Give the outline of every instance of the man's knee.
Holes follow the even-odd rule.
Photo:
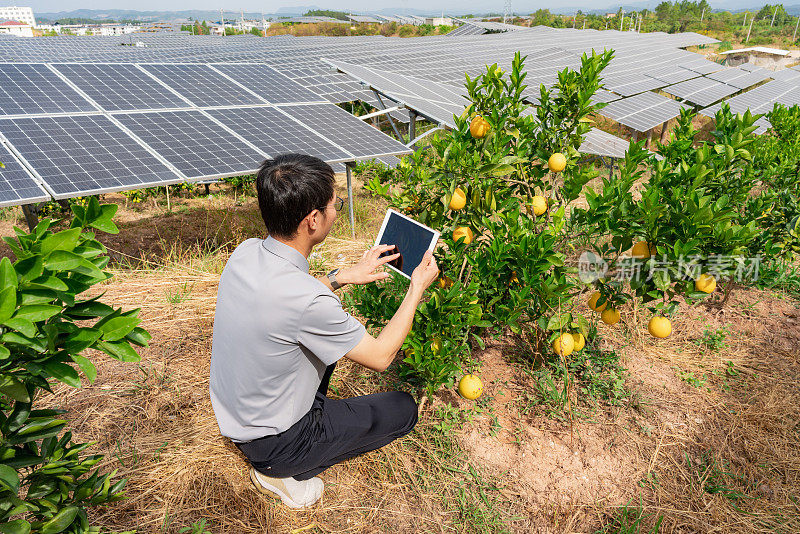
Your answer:
[[[412,396],[405,392],[396,391],[392,393],[392,404],[396,415],[395,415],[398,426],[397,431],[398,436],[404,435],[408,433],[413,429],[417,422],[418,416],[418,407]]]

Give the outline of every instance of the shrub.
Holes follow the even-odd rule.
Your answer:
[[[756,118],[749,114],[734,116],[725,105],[717,114],[713,142],[697,141],[692,123],[693,113],[683,112],[668,144],[659,147],[660,160],[643,148],[643,143],[631,142],[618,179],[604,179],[602,191],[598,193],[589,188],[585,194],[589,209],[575,209],[574,218],[595,234],[594,252],[608,262],[609,276],[601,277],[596,284],[601,293],[614,307],[634,296],[649,304],[652,312],[670,316],[677,307],[676,297],[681,296],[691,300],[706,298],[706,294],[695,289],[694,282],[702,272],[729,281],[750,269],[746,256],[747,248],[758,231],[754,222],[742,221],[739,212],[755,182],[750,149],[753,142]],[[638,259],[632,257],[627,252],[637,240],[649,244],[652,256]],[[641,183],[640,194],[635,196],[634,189]]]
[[[413,329],[403,348],[408,349],[399,373],[409,382],[425,386],[430,392],[451,381],[470,360],[470,341],[481,345],[480,330],[494,326],[493,332],[500,335],[507,325],[514,333],[532,336],[540,352],[563,331],[586,330],[587,320],[571,310],[570,301],[581,285],[568,271],[562,249],[567,238],[565,204],[578,197],[584,184],[597,175],[593,167],[579,164],[578,147],[589,128],[587,116],[596,109],[591,97],[600,85],[600,73],[611,59],[612,52],[583,57],[580,71],[563,70],[551,91],[542,86],[536,111],[523,102],[524,82],[524,59],[517,53],[507,76],[494,64],[474,80],[467,78],[466,87],[471,104],[461,117],[455,117],[456,129],[432,139],[429,150],[420,150],[403,160],[388,181],[376,175],[368,182],[367,189],[388,200],[392,206],[441,231],[443,246],[435,253],[442,272],[439,288],[432,292],[429,301],[422,305]],[[387,306],[379,288],[363,288],[354,303],[359,312],[379,325],[386,321],[397,302]],[[469,127],[474,116],[480,115],[491,125],[490,133],[482,139],[473,138]],[[564,153],[567,163],[563,173],[549,173],[545,163],[553,152]],[[548,212],[534,217],[529,207],[537,194],[547,199]],[[457,227],[469,227],[476,236],[472,243],[454,239],[453,232]],[[448,208],[457,187],[466,195],[466,204],[461,210]]]
[[[16,238],[3,238],[18,259],[12,263],[7,257],[0,261],[0,392],[0,429],[3,439],[0,449],[0,531],[10,533],[97,532],[89,526],[86,507],[120,500],[126,480],[112,481],[113,473],[103,474],[93,467],[103,458],[97,455],[81,456],[92,443],[73,443],[71,432],[64,431],[67,421],[58,417],[64,411],[34,406],[40,391],[50,391],[55,380],[76,388],[82,384],[78,369],[92,383],[97,373],[95,366],[83,353],[88,349],[100,350],[116,359],[127,362],[138,361],[139,357],[131,345],[146,346],[150,336],[139,324],[138,309],[126,311],[102,303],[99,297],[81,299],[80,294],[111,277],[104,269],[108,261],[105,247],[95,239],[94,229],[114,234],[118,230],[112,221],[117,205],[102,205],[92,196],[83,207],[75,203],[71,207],[74,217],[68,229],[53,231],[54,220],[43,219],[30,234],[16,228]]]

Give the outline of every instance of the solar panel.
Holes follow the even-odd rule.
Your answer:
[[[672,85],[664,89],[666,93],[671,94],[695,104],[702,106],[707,106],[738,91],[735,87],[702,77]]]
[[[774,72],[769,76],[775,80],[784,81],[795,80],[800,78],[800,71],[795,70],[791,69],[785,69],[780,71]]]
[[[579,149],[580,153],[612,157],[620,159],[624,158],[630,142],[593,127],[586,135]]]
[[[45,65],[39,64],[0,64],[0,115],[14,115],[97,111],[94,107]]]
[[[151,64],[141,66],[199,107],[263,104],[264,101],[224,76],[205,65],[193,64],[170,64],[156,65]]]
[[[299,153],[312,155],[328,162],[352,160],[352,155],[323,138],[311,130],[274,108],[261,107],[259,108],[237,108],[208,110],[209,114],[265,153],[272,157],[282,153]]]
[[[185,111],[154,112],[114,115],[118,120],[188,178],[193,179],[215,176],[250,173],[258,169],[265,156],[220,126],[201,111]]]
[[[109,111],[180,108],[191,107],[188,103],[144,72],[132,64],[57,64],[53,66],[104,109]]]
[[[232,78],[238,83],[272,103],[316,102],[322,100],[319,95],[287,77],[270,66],[259,64],[213,64],[213,68]]]
[[[613,93],[609,91],[603,89],[599,89],[594,93],[593,100],[596,102],[603,103],[607,103],[622,98],[621,96]]]
[[[612,102],[599,111],[600,114],[641,132],[645,132],[680,114],[682,105],[676,101],[653,93],[646,92],[632,97]]]
[[[332,104],[313,104],[309,105],[284,106],[280,109],[351,153],[357,158],[362,158],[410,153],[411,151],[401,143],[391,138],[338,107]]]
[[[180,182],[181,178],[106,117],[101,115],[84,115],[41,118],[0,119],[0,131],[40,178],[56,199]]]
[[[50,195],[32,178],[4,146],[0,144],[0,161],[5,166],[0,169],[0,206],[10,206],[45,201],[50,199]]]

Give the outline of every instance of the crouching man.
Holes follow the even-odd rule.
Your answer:
[[[378,269],[397,255],[378,257],[392,247],[380,246],[366,251],[357,265],[316,278],[310,275],[308,259],[313,247],[325,241],[344,203],[334,195],[334,174],[330,166],[313,156],[285,154],[264,162],[256,178],[259,207],[269,236],[265,239],[249,239],[240,244],[230,257],[220,279],[214,325],[210,377],[210,396],[221,434],[231,439],[251,462],[250,479],[261,492],[275,496],[292,508],[308,507],[320,499],[325,485],[317,475],[332,465],[383,446],[411,431],[417,420],[417,406],[409,394],[395,391],[339,400],[327,398],[328,383],[338,360],[344,357],[379,373],[390,365],[412,326],[413,316],[426,288],[438,277],[438,267],[429,252],[413,273],[406,296],[393,318],[375,338],[343,308],[334,291],[347,284],[367,284],[390,276]]]

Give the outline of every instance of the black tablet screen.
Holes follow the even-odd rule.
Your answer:
[[[391,262],[391,265],[410,277],[412,272],[421,262],[425,252],[429,249],[434,234],[429,230],[391,211],[379,244],[388,244],[395,245],[396,249],[382,254],[382,256],[391,255],[398,252],[402,255],[396,260]]]

